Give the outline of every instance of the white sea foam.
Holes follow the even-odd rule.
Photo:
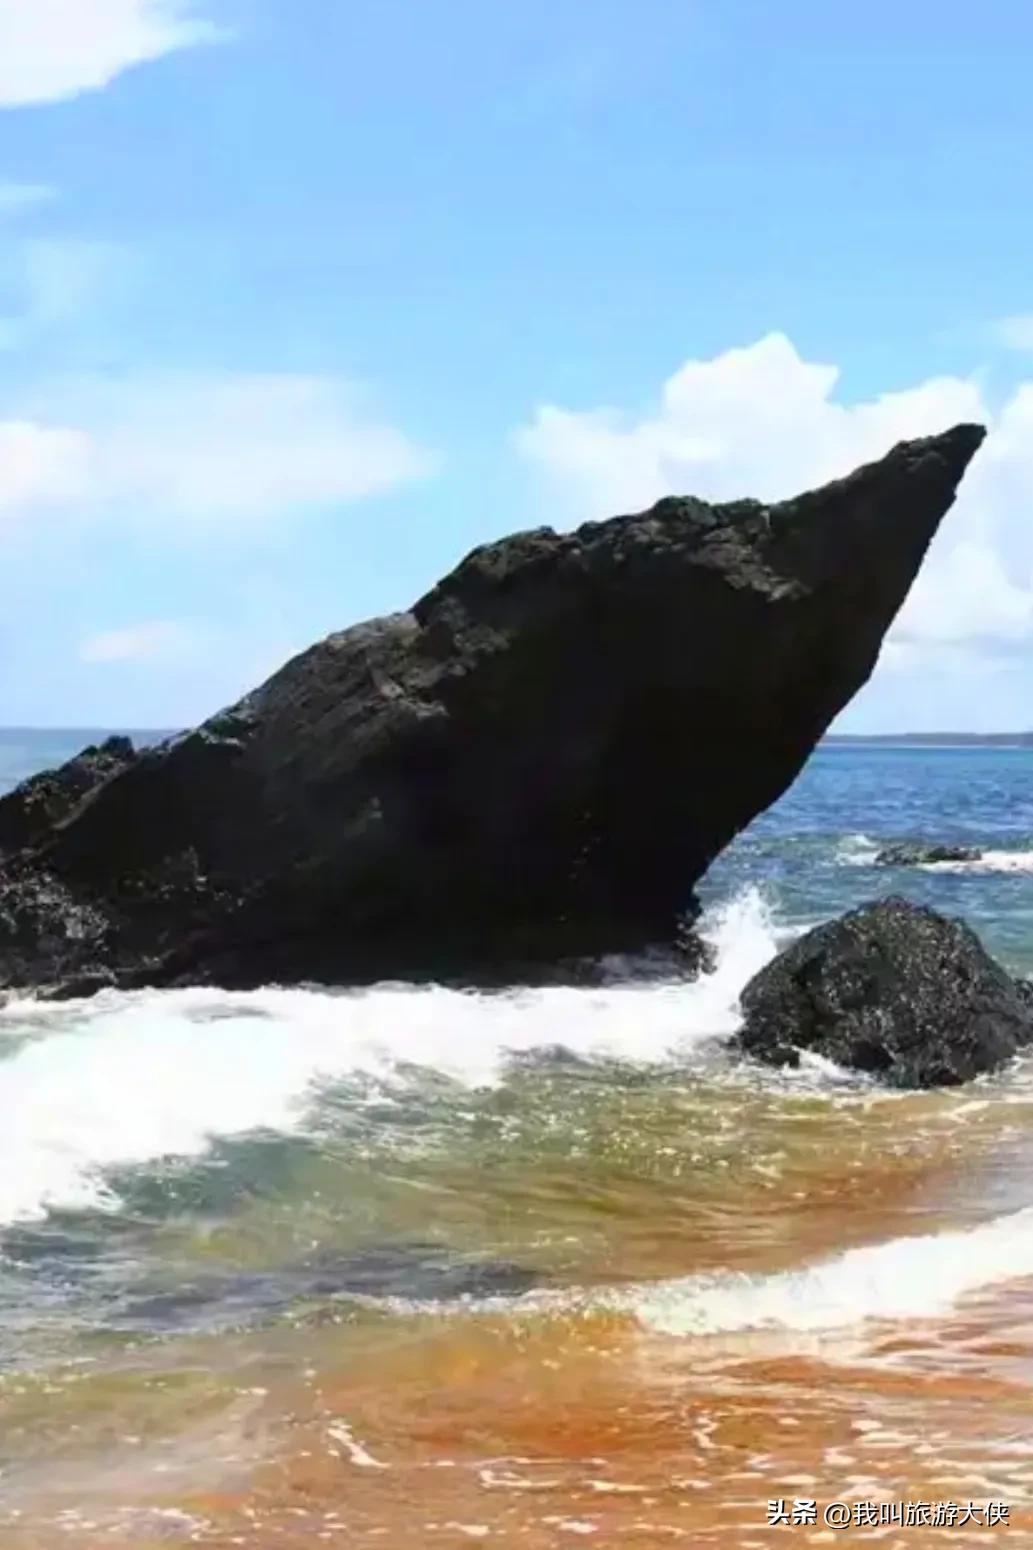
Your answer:
[[[1026,1207],[972,1228],[909,1236],[852,1249],[799,1268],[775,1273],[714,1272],[614,1288],[538,1288],[519,1297],[492,1296],[462,1302],[463,1313],[566,1318],[602,1310],[630,1316],[648,1331],[680,1339],[748,1335],[817,1335],[862,1329],[886,1322],[936,1319],[947,1315],[964,1299],[1014,1281],[1033,1279],[1033,1207]],[[450,1318],[458,1305],[390,1297],[376,1301],[382,1311]]]
[[[922,863],[920,869],[925,871],[959,873],[1033,873],[1033,851],[986,850],[978,859],[963,861],[943,861]]]
[[[851,866],[871,866],[880,848],[878,843],[863,833],[856,833],[847,836],[841,841],[835,854],[837,864]]]
[[[975,859],[920,862],[915,864],[916,870],[947,873],[1033,873],[1033,850],[1000,850],[988,849]],[[837,847],[834,858],[840,866],[871,867],[883,846],[862,832],[846,836]]]
[[[687,1054],[706,1040],[735,1030],[739,990],[777,948],[772,924],[759,893],[749,890],[703,923],[716,955],[716,971],[694,983],[629,982],[597,989],[546,988],[488,995],[390,984],[345,994],[299,989],[228,993],[197,989],[106,994],[89,1001],[50,1007],[23,1000],[0,1009],[0,1032],[21,1037],[0,1042],[0,1223],[42,1216],[48,1207],[117,1209],[118,1203],[103,1183],[106,1168],[202,1154],[214,1139],[267,1129],[288,1133],[304,1130],[321,1085],[357,1073],[393,1081],[405,1067],[428,1067],[471,1087],[497,1083],[512,1056],[557,1045],[583,1058],[614,1058],[648,1063]]]
[[[766,1275],[732,1274],[697,1276],[661,1283],[635,1294],[632,1305],[637,1317],[650,1328],[673,1335],[699,1335],[757,1330],[814,1331],[852,1326],[866,1321],[940,1317],[964,1296],[999,1283],[1033,1276],[1033,1208],[1025,1208],[971,1229],[900,1238],[851,1250],[802,1269]]]

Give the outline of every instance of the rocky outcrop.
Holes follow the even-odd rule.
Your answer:
[[[801,1049],[818,1054],[845,1068],[872,1073],[899,1087],[955,1085],[1000,1066],[1033,1040],[1033,997],[990,958],[969,926],[895,897],[856,909],[806,934],[770,963],[748,985],[740,998],[745,1019],[739,1038],[745,1051],[770,1064],[798,1065]]]
[[[965,845],[917,841],[905,841],[890,845],[879,851],[874,860],[875,865],[883,867],[910,867],[942,863],[966,863],[980,860],[983,854],[981,849]]]
[[[0,798],[0,855],[18,850],[37,842],[71,813],[86,796],[103,782],[126,767],[135,757],[132,741],[125,736],[111,736],[98,746],[91,745],[56,770],[43,772],[28,779]]]
[[[834,716],[863,683],[984,431],[963,425],[941,436],[904,444],[847,478],[779,505],[666,498],[647,511],[559,534],[545,527],[478,548],[410,610],[336,633],[293,660],[257,691],[195,731],[143,751],[4,865],[0,886],[0,984],[178,983],[203,980],[232,985],[304,979],[344,982],[387,976],[517,977],[576,957],[669,942],[694,908],[693,886],[728,840],[785,790]]]

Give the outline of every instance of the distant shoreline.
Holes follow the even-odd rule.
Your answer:
[[[914,732],[855,734],[828,734],[820,740],[819,747],[842,746],[846,747],[892,745],[923,747],[962,747],[1033,748],[1033,730],[1021,732],[979,733],[953,732]],[[11,736],[82,738],[83,745],[111,735],[127,735],[136,741],[152,743],[177,734],[175,729],[161,728],[91,727],[51,725],[0,725],[0,737]]]
[[[843,734],[826,735],[819,746],[882,746],[891,745],[921,747],[948,747],[1033,748],[1033,731],[1023,732],[984,734],[953,732],[927,733]]]

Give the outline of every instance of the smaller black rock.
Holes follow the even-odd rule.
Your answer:
[[[874,864],[882,867],[915,866],[946,862],[968,862],[980,860],[983,854],[981,849],[970,846],[918,841],[906,841],[888,845],[877,854]]]
[[[969,926],[898,898],[890,898],[854,910],[807,933],[754,977],[740,997],[745,1021],[739,1038],[745,1051],[771,1064],[796,1065],[801,1050],[816,1052],[843,1067],[879,1075],[894,1086],[916,1088],[956,1085],[1000,1066],[1033,1040],[1033,1001],[986,952]]]

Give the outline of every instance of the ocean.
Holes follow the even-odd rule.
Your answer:
[[[892,890],[966,918],[1013,971],[1033,973],[1033,749],[822,746],[792,789],[716,862],[701,893],[717,968],[695,984],[659,979],[619,962],[603,987],[478,993],[392,983],[350,993],[299,989],[142,991],[47,1007],[22,998],[0,1008],[0,1550],[175,1545],[456,1547],[474,1541],[539,1550],[594,1539],[599,1545],[766,1547],[786,1532],[769,1505],[781,1501],[804,1542],[833,1542],[823,1505],[843,1501],[854,1522],[839,1542],[939,1546],[950,1507],[1005,1508],[1014,1543],[1033,1539],[1033,1058],[951,1093],[894,1094],[814,1058],[789,1074],[747,1066],[728,1052],[741,986],[795,933],[854,904]],[[0,732],[0,784],[8,785],[104,734]],[[914,836],[982,845],[981,861],[892,871],[873,866],[880,843]],[[956,1528],[953,1543],[984,1544],[1001,1527]]]

